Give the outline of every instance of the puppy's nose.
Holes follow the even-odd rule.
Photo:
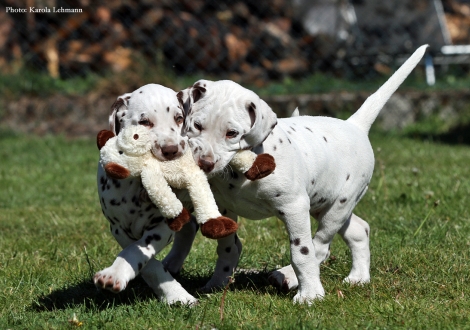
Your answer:
[[[163,155],[166,159],[171,160],[175,158],[178,152],[178,146],[174,145],[166,145],[168,146],[161,147],[161,150]]]
[[[212,171],[214,167],[215,163],[210,159],[205,159],[199,158],[198,162],[198,166],[205,172],[208,173]]]

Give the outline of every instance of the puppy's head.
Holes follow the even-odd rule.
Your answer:
[[[232,81],[214,81],[200,80],[191,87],[179,93],[180,106],[186,111],[185,132],[189,138],[189,143],[193,151],[196,162],[207,173],[218,173],[226,167],[237,151],[245,149],[251,149],[262,144],[277,123],[276,115],[267,104],[253,92]]]
[[[134,125],[140,125],[146,127],[150,132],[152,139],[152,152],[156,158],[163,161],[175,159],[181,156],[187,147],[183,137],[181,136],[184,119],[184,112],[178,101],[176,94],[173,90],[157,84],[148,84],[131,93],[127,93],[118,97],[112,106],[112,110],[109,119],[110,130],[115,134],[118,134],[122,128]]]

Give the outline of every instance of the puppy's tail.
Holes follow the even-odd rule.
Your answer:
[[[405,79],[417,65],[423,57],[428,45],[423,45],[417,49],[407,61],[372,95],[368,97],[361,107],[347,120],[355,125],[368,134],[371,126],[385,104],[391,96],[402,83]]]

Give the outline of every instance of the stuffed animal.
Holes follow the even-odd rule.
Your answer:
[[[193,158],[191,149],[187,148],[182,156],[174,160],[160,161],[152,155],[150,133],[148,129],[142,126],[131,126],[123,129],[116,137],[112,131],[104,130],[99,132],[97,138],[97,144],[100,151],[100,162],[109,177],[116,179],[123,179],[131,177],[140,177],[143,185],[147,192],[150,200],[159,208],[163,216],[167,217],[169,228],[177,232],[189,219],[189,213],[183,207],[181,202],[172,191],[171,187],[178,189],[187,189],[193,205],[197,222],[201,225],[201,233],[206,237],[216,239],[224,237],[236,232],[238,224],[230,218],[224,217],[219,212],[204,172],[198,167]],[[275,168],[274,158],[268,154],[257,155],[251,151],[245,150],[237,153],[232,161],[231,165],[243,172],[248,179],[253,180],[262,178],[273,172]]]

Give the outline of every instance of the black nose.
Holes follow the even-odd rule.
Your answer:
[[[175,145],[170,145],[162,147],[161,146],[161,150],[163,155],[166,159],[171,160],[175,158],[178,152],[178,147]]]
[[[213,161],[209,160],[202,159],[200,158],[198,162],[198,166],[205,172],[208,173],[212,171],[215,165]]]

